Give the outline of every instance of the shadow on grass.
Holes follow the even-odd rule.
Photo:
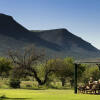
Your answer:
[[[57,88],[57,90],[75,90],[72,88]]]
[[[49,87],[45,88],[27,88],[27,90],[46,90],[51,89],[64,90],[75,90],[73,88],[69,88],[63,87],[62,88],[56,87]],[[24,89],[26,88],[21,88]]]
[[[76,93],[79,94],[83,94],[94,95],[100,95],[100,93]]]
[[[20,89],[31,90],[47,90],[47,88],[22,88]]]
[[[27,99],[28,100],[32,98],[9,98],[5,97],[7,98],[0,98],[0,100],[26,100]]]

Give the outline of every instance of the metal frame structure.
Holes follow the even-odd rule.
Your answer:
[[[81,64],[96,64],[98,67],[100,71],[100,61],[78,61],[73,64],[75,64],[74,71],[74,93],[77,94],[77,75],[78,65]]]

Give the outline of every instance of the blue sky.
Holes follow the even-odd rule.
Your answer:
[[[81,37],[92,44],[96,47],[100,49],[100,0],[0,0],[0,13],[2,13],[10,15],[14,17],[14,19],[27,28],[31,30],[40,30],[60,28],[65,28],[72,32],[72,33]]]

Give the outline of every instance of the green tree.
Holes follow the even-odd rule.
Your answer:
[[[64,59],[56,58],[58,59],[52,59],[48,61],[48,66],[47,64],[48,67],[46,68],[52,68],[52,70],[54,70],[56,77],[57,77],[61,80],[62,84],[63,87],[65,84],[66,78],[73,76],[73,72],[74,72],[73,68],[74,64],[73,63],[73,59],[72,58],[68,58]]]
[[[0,57],[0,76],[3,77],[8,77],[10,73],[10,72],[12,69],[12,65],[11,61],[6,58],[2,57]]]
[[[55,71],[56,76],[59,77],[62,83],[62,86],[66,85],[65,84],[66,79],[70,79],[71,86],[73,86],[74,80],[74,67],[75,67],[74,63],[74,59],[69,57],[68,57],[64,59],[58,59],[60,58],[56,59],[51,59],[53,60],[49,61],[51,63],[48,63],[51,68],[52,65],[52,67]],[[85,70],[85,66],[83,65],[78,65],[78,79],[80,79],[81,78],[83,73]]]
[[[88,82],[90,77],[94,77],[93,78],[96,82],[99,78],[100,80],[100,73],[99,69],[96,65],[90,66],[92,65],[87,65],[85,72],[83,73],[82,80],[85,84],[86,83]]]

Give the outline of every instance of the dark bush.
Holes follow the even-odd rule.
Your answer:
[[[0,100],[5,99],[6,99],[8,98],[4,95],[1,95],[0,98]]]
[[[10,85],[9,83],[10,87],[15,88],[20,88],[20,80],[16,79],[10,79]]]

